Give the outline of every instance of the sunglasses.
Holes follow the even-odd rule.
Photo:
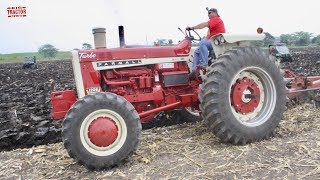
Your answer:
[[[211,14],[213,12],[208,12],[208,14]]]

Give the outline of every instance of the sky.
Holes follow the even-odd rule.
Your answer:
[[[107,48],[119,47],[118,26],[124,25],[125,40],[126,44],[146,44],[151,45],[157,39],[163,38],[172,39],[174,43],[184,38],[184,36],[177,28],[185,29],[186,26],[193,26],[202,22],[209,21],[205,7],[218,9],[219,14],[224,22],[228,33],[239,34],[255,34],[257,27],[261,27],[274,36],[301,31],[313,33],[315,36],[320,34],[320,24],[317,18],[320,17],[319,7],[320,1],[312,0],[306,0],[302,1],[294,0],[265,0],[263,1],[253,0],[147,0],[44,0],[0,0],[0,54],[24,52],[36,52],[41,45],[48,43],[53,45],[60,50],[67,51],[77,48],[81,48],[83,43],[89,43],[93,45],[92,27],[102,27],[106,28]],[[26,6],[27,12],[27,17],[8,18],[7,8],[13,6]],[[203,37],[206,33],[206,30],[198,30]]]

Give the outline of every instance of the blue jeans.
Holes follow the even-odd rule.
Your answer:
[[[199,65],[204,66],[208,66],[208,59],[209,51],[213,50],[213,48],[210,40],[206,39],[202,39],[199,44],[199,48],[196,49],[194,53],[193,62],[192,71],[195,71],[198,64]]]

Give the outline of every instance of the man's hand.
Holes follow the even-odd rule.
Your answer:
[[[190,26],[186,27],[186,30],[191,31],[189,30],[194,30],[194,27],[188,27]]]

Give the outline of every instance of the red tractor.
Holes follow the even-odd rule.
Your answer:
[[[287,97],[286,82],[280,70],[276,65],[271,56],[260,49],[249,46],[248,40],[262,40],[265,34],[257,34],[244,36],[220,34],[211,38],[216,57],[213,63],[206,69],[198,67],[195,80],[189,77],[190,72],[188,64],[192,59],[191,41],[195,40],[189,31],[185,32],[186,37],[176,46],[152,46],[138,47],[121,45],[121,48],[106,48],[105,32],[104,28],[93,29],[96,49],[74,51],[72,62],[77,91],[64,91],[51,93],[54,119],[64,118],[62,136],[64,145],[70,156],[90,169],[99,169],[111,167],[119,164],[132,155],[137,148],[141,137],[141,123],[151,120],[159,113],[164,111],[181,110],[181,114],[184,118],[193,119],[203,118],[212,132],[224,142],[235,144],[244,144],[261,140],[270,136],[279,123],[286,108]]]

